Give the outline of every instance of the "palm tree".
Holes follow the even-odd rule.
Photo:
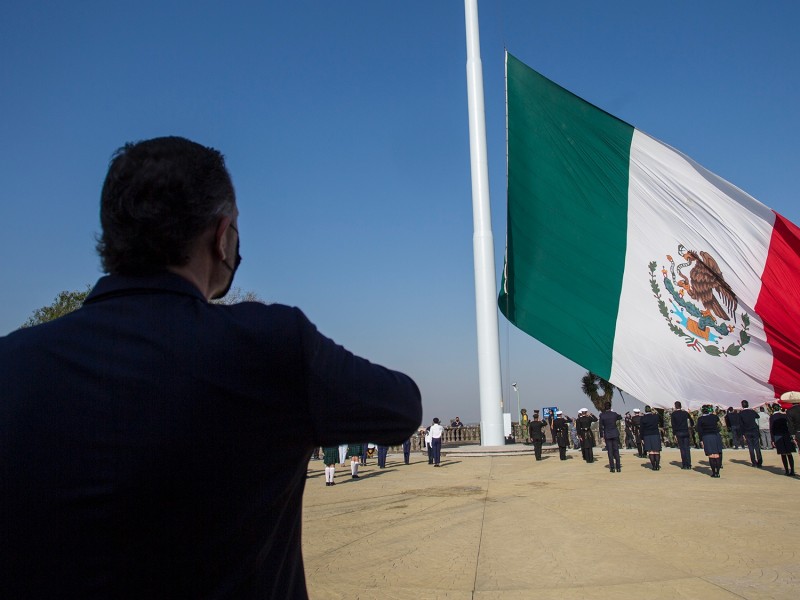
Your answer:
[[[602,411],[606,402],[612,402],[614,391],[618,389],[621,395],[623,391],[606,380],[588,370],[581,380],[581,389],[587,396],[598,411]]]

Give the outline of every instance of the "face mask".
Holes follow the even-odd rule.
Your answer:
[[[226,261],[222,261],[225,266],[230,270],[230,277],[224,290],[214,295],[211,299],[219,299],[224,297],[230,291],[236,272],[241,264],[242,258],[239,252],[240,248],[240,241],[238,235],[238,230],[234,229],[237,233],[237,237],[236,258],[233,268]]]

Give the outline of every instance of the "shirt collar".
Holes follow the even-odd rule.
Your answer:
[[[204,296],[192,283],[180,276],[171,272],[165,271],[157,274],[139,277],[116,275],[108,275],[100,278],[95,286],[87,297],[84,303],[88,303],[100,301],[113,297],[124,295],[165,292],[196,297],[204,302],[207,302]]]

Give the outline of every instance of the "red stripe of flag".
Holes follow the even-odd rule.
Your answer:
[[[770,242],[769,250],[762,278],[762,285],[755,309],[762,319],[767,341],[773,353],[773,364],[769,380],[774,389],[776,398],[786,391],[800,390],[800,228],[776,213],[776,218]]]

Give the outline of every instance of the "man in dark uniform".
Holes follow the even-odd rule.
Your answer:
[[[588,463],[594,462],[593,449],[595,445],[594,435],[591,428],[593,423],[598,421],[597,417],[589,412],[587,408],[583,408],[579,411],[579,415],[575,421],[577,434],[580,440],[583,459]]]
[[[607,401],[604,405],[604,411],[600,413],[599,422],[599,435],[605,442],[609,462],[610,472],[621,472],[620,455],[619,450],[620,446],[619,433],[617,422],[621,421],[622,417],[616,412],[611,410],[611,403]]]
[[[759,420],[759,416],[757,412],[750,408],[747,400],[742,400],[741,404],[742,408],[738,415],[739,417],[742,435],[743,435],[749,451],[751,462],[751,466],[758,468],[762,468],[763,460],[760,445]]]
[[[631,419],[631,425],[637,450],[637,456],[641,458],[645,456],[641,434],[640,424],[641,422],[641,416],[639,408],[633,410],[634,413]]]
[[[725,423],[731,438],[731,443],[734,449],[739,449],[739,446],[742,445],[741,422],[739,413],[735,411],[733,407],[729,407],[725,416]]]
[[[675,408],[671,415],[671,423],[672,433],[675,439],[676,444],[680,451],[682,464],[681,468],[685,470],[692,469],[690,447],[690,432],[689,427],[694,425],[694,421],[688,412],[682,409],[682,403],[677,400],[674,404]]]
[[[569,423],[573,422],[570,417],[563,415],[563,411],[559,410],[556,413],[556,417],[553,423],[553,428],[555,439],[559,449],[560,460],[566,460],[566,451],[570,441],[570,436]]]
[[[633,449],[635,445],[635,440],[633,432],[632,418],[630,412],[626,412],[624,418],[625,444],[625,449]]]
[[[542,445],[546,439],[544,428],[548,426],[546,422],[541,420],[540,419],[538,410],[534,410],[533,416],[533,420],[529,421],[528,426],[529,436],[534,447],[535,455],[537,461],[542,460]]]

